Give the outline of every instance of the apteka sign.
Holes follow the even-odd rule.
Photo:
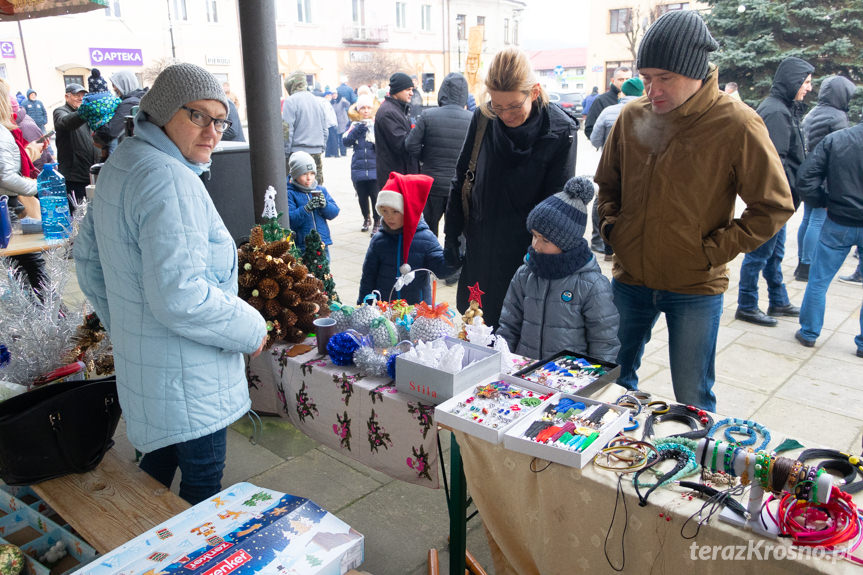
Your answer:
[[[128,66],[132,65],[143,66],[142,50],[138,49],[110,48],[89,48],[91,65],[96,66]]]

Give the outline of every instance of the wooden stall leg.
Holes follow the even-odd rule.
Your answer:
[[[428,552],[428,558],[427,575],[439,575],[439,562],[438,553],[436,549],[430,549]]]
[[[467,550],[465,550],[466,564],[469,571],[472,575],[488,575],[487,573],[472,554]]]

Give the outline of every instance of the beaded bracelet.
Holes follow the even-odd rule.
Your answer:
[[[755,448],[757,452],[765,449],[769,443],[771,438],[769,430],[764,426],[756,422],[748,420],[743,420],[736,418],[727,418],[715,423],[707,433],[707,437],[712,437],[719,429],[725,426],[730,426],[729,431],[726,431],[726,438],[731,443],[744,446],[754,445],[756,441],[755,437],[755,433],[760,433],[764,438],[761,444]],[[735,441],[730,432],[741,432],[751,436],[746,440],[742,442]]]

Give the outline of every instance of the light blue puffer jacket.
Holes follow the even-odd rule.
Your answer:
[[[251,408],[242,354],[256,351],[267,331],[263,317],[237,296],[237,249],[199,177],[210,165],[189,163],[165,133],[138,113],[134,137],[123,140],[101,171],[94,198],[73,245],[78,281],[112,338],[119,396],[130,442],[144,453],[166,446],[204,436],[225,427],[242,416]]]

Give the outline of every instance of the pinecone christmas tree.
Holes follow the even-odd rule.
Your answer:
[[[280,340],[291,342],[303,341],[307,333],[314,330],[313,322],[316,318],[329,316],[328,296],[323,290],[323,282],[310,274],[307,267],[297,260],[293,253],[297,251],[292,242],[284,235],[272,242],[266,241],[263,227],[257,226],[251,230],[249,243],[242,246],[238,251],[240,270],[238,281],[240,297],[260,312],[267,321],[269,333],[268,346]]]
[[[305,242],[305,251],[302,256],[302,261],[308,268],[312,274],[323,282],[324,287],[324,291],[328,294],[330,301],[340,301],[339,297],[335,289],[335,283],[330,268],[330,263],[326,251],[326,247],[318,231],[313,228],[306,237]]]

